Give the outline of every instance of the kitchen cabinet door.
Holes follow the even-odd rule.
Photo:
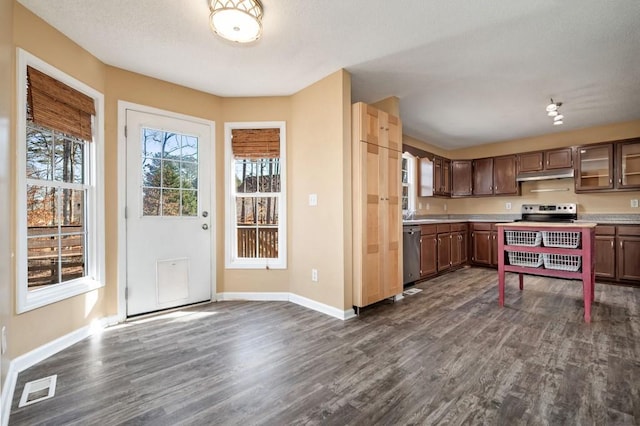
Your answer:
[[[491,266],[492,258],[491,231],[489,230],[475,230],[471,233],[472,249],[472,262],[481,265]]]
[[[525,173],[541,171],[543,170],[544,153],[541,151],[536,152],[532,152],[519,154],[519,173]]]
[[[601,144],[597,145],[577,147],[577,167],[575,181],[575,192],[587,192],[605,190],[610,190],[614,188],[613,173],[613,144]]]
[[[497,231],[491,231],[490,239],[491,251],[491,266],[497,267],[498,265],[498,242]]]
[[[425,157],[419,159],[418,165],[419,169],[419,179],[418,196],[423,197],[430,196],[434,195],[435,182],[434,184],[434,163],[429,158]]]
[[[544,166],[545,170],[550,170],[568,168],[573,168],[573,151],[571,147],[546,151],[544,152],[545,162]]]
[[[493,158],[486,158],[482,159],[473,160],[473,195],[493,195]]]
[[[516,180],[517,155],[509,155],[507,156],[495,157],[493,160],[493,180],[494,186],[493,191],[495,195],[519,195],[519,187]]]
[[[420,251],[421,256],[420,269],[420,274],[422,278],[437,274],[437,238],[436,234],[429,234],[427,235],[422,235],[420,241],[421,250]]]
[[[465,264],[468,262],[469,252],[469,237],[468,232],[465,231],[460,233],[460,257],[461,255],[460,262],[461,264]]]
[[[451,164],[452,172],[452,196],[456,197],[465,196],[472,196],[472,176],[473,172],[471,160],[453,160]]]
[[[631,141],[620,142],[616,145],[617,155],[617,174],[618,178],[617,187],[620,189],[640,189],[640,139],[635,139]]]
[[[442,191],[441,195],[447,196],[451,196],[451,176],[452,172],[451,167],[451,160],[444,158],[442,160],[442,167],[441,172],[442,174],[441,178],[442,186]]]
[[[595,276],[601,278],[616,279],[616,260],[615,237],[614,235],[595,235],[595,247],[594,251],[596,259],[595,262]]]
[[[402,253],[401,188],[401,151],[387,147],[401,147],[401,124],[398,118],[376,110],[365,104],[358,103],[353,105],[353,116],[357,118],[353,124],[353,146],[354,152],[352,165],[354,173],[353,186],[353,224],[355,236],[353,246],[354,263],[361,266],[353,270],[353,305],[359,307],[363,307],[402,292]],[[372,123],[377,120],[377,135]]]
[[[466,252],[467,248],[466,241],[466,233],[462,232],[453,232],[451,235],[451,266],[454,267],[464,264],[467,260],[467,256]]]
[[[438,242],[438,250],[437,248],[438,256],[438,272],[445,271],[451,267],[451,241],[450,234],[438,234],[437,238]]]
[[[620,280],[629,280],[640,281],[640,226],[623,226],[621,225],[617,227],[617,259],[618,273],[617,278]]]

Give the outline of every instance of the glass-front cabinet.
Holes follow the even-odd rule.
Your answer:
[[[640,188],[640,139],[635,139],[629,141],[621,142],[617,145],[618,155],[618,188],[630,189],[634,189]]]
[[[609,189],[613,189],[614,185],[613,174],[613,160],[614,144],[603,144],[597,145],[579,147],[577,151],[578,165],[576,181],[576,191],[585,191]]]

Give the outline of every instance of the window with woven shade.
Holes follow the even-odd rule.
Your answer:
[[[282,268],[286,266],[286,256],[284,252],[284,210],[286,205],[284,201],[284,123],[274,123],[278,126],[268,123],[227,123],[229,179],[228,184],[229,202],[227,220],[227,234],[228,248],[227,267],[259,268],[263,267]]]
[[[102,194],[97,188],[102,149],[97,150],[95,125],[97,118],[96,103],[103,100],[102,95],[25,52],[20,50],[19,60],[22,71],[18,83],[23,93],[19,98],[19,138],[24,142],[19,144],[18,181],[19,216],[17,245],[19,255],[18,312],[29,310],[103,285],[99,272],[102,268],[97,241],[103,226],[98,218],[98,205]]]

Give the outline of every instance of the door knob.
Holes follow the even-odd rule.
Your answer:
[[[206,223],[202,225],[202,229],[204,230],[208,230],[209,227],[208,224],[207,225]]]

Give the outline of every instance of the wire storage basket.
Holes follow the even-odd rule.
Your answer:
[[[580,243],[580,232],[552,231],[542,231],[542,237],[544,246],[549,247],[577,248]]]
[[[532,267],[536,268],[543,265],[543,258],[542,253],[535,253],[512,251],[507,251],[509,262],[512,265],[517,266]]]
[[[574,272],[579,270],[581,265],[581,256],[577,255],[549,254],[544,253],[543,256],[544,267],[547,269],[570,271]]]
[[[532,231],[510,230],[505,230],[505,237],[507,245],[532,246],[540,246],[542,240],[541,231]]]

